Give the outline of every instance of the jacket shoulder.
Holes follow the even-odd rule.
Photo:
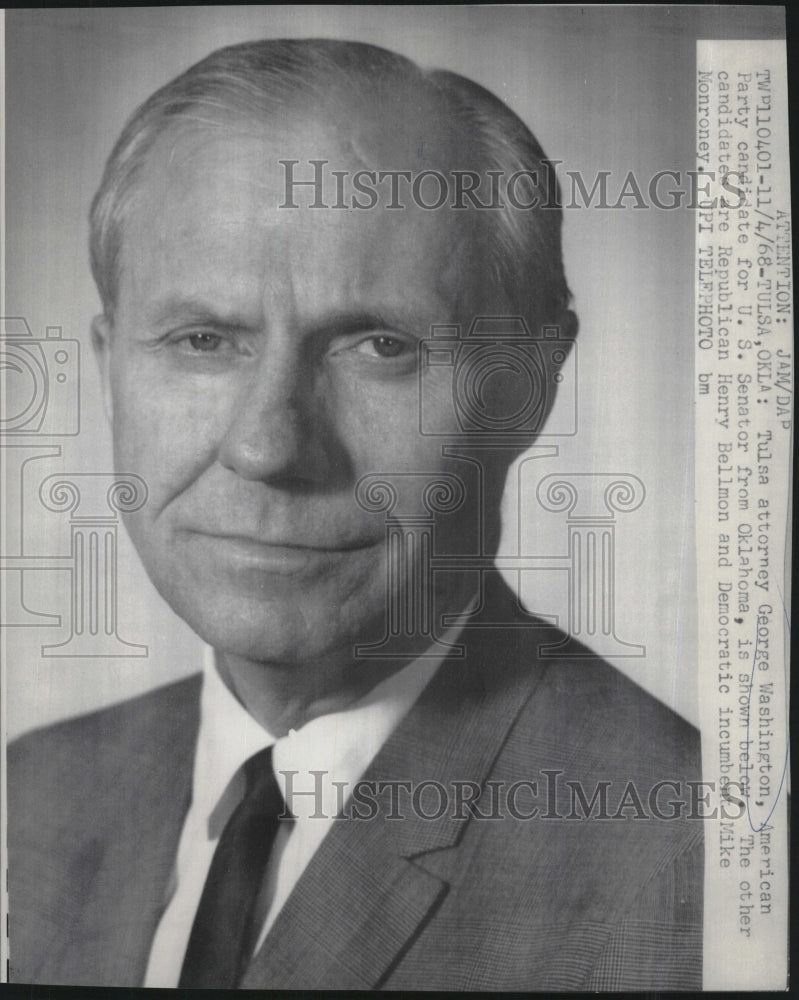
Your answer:
[[[555,662],[545,670],[534,698],[527,704],[524,721],[530,732],[546,730],[551,726],[542,726],[545,719],[559,730],[558,737],[561,742],[579,742],[583,756],[600,758],[607,763],[615,761],[629,769],[656,767],[660,772],[677,769],[677,774],[663,774],[663,777],[700,778],[700,735],[696,727],[607,662],[597,657]]]
[[[60,801],[64,803],[68,814],[78,813],[85,798],[95,799],[112,791],[120,773],[130,773],[139,763],[152,755],[159,741],[157,735],[171,729],[178,741],[188,732],[196,733],[201,675],[193,675],[126,701],[31,731],[9,743],[7,755],[9,834],[21,824],[29,829],[37,811],[43,808],[51,817]]]
[[[199,713],[199,675],[150,692],[143,696],[29,733],[8,746],[8,868],[10,973],[13,982],[111,982],[109,970],[140,961],[142,915],[151,913],[136,894],[140,890],[147,898],[147,878],[152,879],[159,894],[163,889],[162,861],[168,871],[190,788],[193,751]],[[127,935],[125,949],[104,952],[97,943],[107,935]],[[114,973],[126,982],[133,973],[129,970]]]
[[[481,666],[485,687],[508,685],[519,693],[523,705],[508,735],[509,741],[530,742],[551,750],[555,745],[578,750],[581,760],[590,761],[596,759],[608,767],[615,761],[634,771],[636,762],[656,765],[659,771],[678,769],[682,778],[700,777],[700,736],[693,725],[578,640],[529,613],[507,588],[500,588],[492,600],[512,626],[499,632],[476,633],[472,652]]]

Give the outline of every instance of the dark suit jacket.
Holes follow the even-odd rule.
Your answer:
[[[661,780],[684,784],[700,777],[698,735],[691,726],[598,658],[540,659],[538,645],[558,638],[551,629],[511,629],[467,631],[467,658],[447,661],[373,762],[363,780],[468,782],[493,788],[501,819],[481,819],[451,805],[440,820],[425,819],[401,803],[404,819],[342,820],[335,824],[306,869],[245,976],[245,988],[570,990],[700,989],[703,857],[701,820],[688,818],[660,819],[649,808],[650,791]],[[193,677],[117,706],[28,735],[9,748],[10,953],[12,982],[140,986],[165,896],[189,797],[198,713],[199,677]],[[538,782],[538,817],[514,819],[499,793],[521,779]],[[599,782],[610,782],[604,819],[573,803],[567,781],[579,781],[589,801]],[[547,811],[545,770],[557,772],[558,801]],[[659,812],[668,816],[675,789],[668,785],[658,797]],[[516,802],[517,814],[532,812],[531,795],[521,791]],[[428,815],[435,811],[436,795],[422,801]],[[484,816],[492,811],[485,797],[479,808]],[[625,790],[631,807],[619,812]],[[635,806],[636,792],[648,818]]]

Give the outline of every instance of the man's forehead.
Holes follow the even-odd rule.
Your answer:
[[[220,163],[240,162],[243,171],[247,168],[246,154],[258,155],[254,141],[260,141],[277,168],[280,160],[294,159],[302,163],[324,159],[329,172],[335,169],[351,171],[437,171],[480,170],[479,158],[467,131],[458,127],[457,121],[429,92],[418,88],[389,94],[355,94],[345,100],[334,92],[324,102],[311,107],[308,100],[297,100],[296,105],[270,109],[258,115],[251,111],[199,110],[185,113],[166,128],[148,154],[144,177],[165,169],[190,174],[191,160],[204,151],[212,159],[215,145]],[[285,172],[282,167],[269,172],[282,182]]]
[[[346,299],[347,283],[390,286],[393,276],[415,272],[421,283],[449,301],[469,256],[474,234],[462,214],[444,208],[432,213],[409,203],[401,212],[385,208],[391,192],[371,210],[335,210],[335,169],[345,171],[349,183],[356,171],[384,169],[375,162],[393,146],[389,138],[380,149],[357,130],[339,135],[327,124],[312,118],[260,127],[248,122],[217,124],[191,122],[160,137],[142,173],[136,203],[123,244],[123,278],[133,264],[134,282],[162,277],[190,286],[212,280],[234,280],[240,287],[231,292],[253,290],[263,274],[277,282],[290,270],[294,281],[301,272],[309,294],[335,281]],[[334,186],[325,196],[327,209],[310,209],[316,193],[311,187],[295,189],[296,208],[286,208],[287,165],[279,161],[294,160],[292,178],[308,180],[315,176],[312,160],[325,160],[326,179]],[[406,146],[407,134],[396,148]]]

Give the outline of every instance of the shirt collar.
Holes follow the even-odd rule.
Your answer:
[[[279,785],[286,796],[287,772],[293,772],[289,808],[301,819],[304,812],[311,813],[319,804],[313,796],[297,794],[298,787],[308,788],[307,772],[324,771],[324,780],[318,785],[324,798],[325,810],[334,809],[335,796],[341,796],[332,783],[347,788],[356,783],[441,664],[443,657],[421,656],[379,683],[358,701],[341,710],[314,718],[302,727],[278,739],[255,720],[226,686],[216,667],[214,650],[207,645],[205,649],[198,739],[193,781],[193,801],[210,821],[216,807],[244,762],[265,747],[274,744],[273,766]]]

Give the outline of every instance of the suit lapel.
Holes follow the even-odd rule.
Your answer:
[[[453,781],[483,783],[516,718],[538,683],[543,670],[528,656],[521,655],[520,640],[524,630],[510,628],[468,632],[466,660],[448,659],[365,773],[363,782],[385,783],[408,782],[417,790],[422,782],[439,782],[450,798],[446,813],[436,821],[417,814],[406,791],[399,793],[399,818],[391,819],[391,786],[375,796],[379,813],[372,819],[353,819],[347,812],[330,830],[298,882],[241,983],[244,988],[362,989],[380,987],[447,893],[448,885],[424,861],[429,852],[456,848],[471,814],[465,808],[459,817],[453,806]],[[421,800],[424,812],[434,813],[437,801],[435,789],[430,798]]]

